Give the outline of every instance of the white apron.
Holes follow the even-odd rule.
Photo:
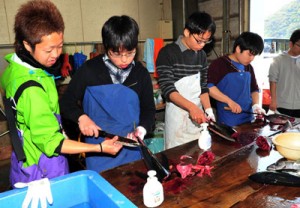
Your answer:
[[[187,111],[180,108],[175,105],[171,102],[166,102],[165,123],[165,135],[166,149],[168,149],[191,141],[199,138],[200,134],[200,125],[196,123],[191,120]],[[181,96],[192,102],[198,106],[202,109],[202,106],[200,102],[200,97],[201,92],[200,83],[200,73],[185,77],[179,80],[174,84]]]

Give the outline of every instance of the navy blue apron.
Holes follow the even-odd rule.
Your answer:
[[[251,82],[251,76],[250,72],[232,72],[234,73],[229,73],[216,85],[221,92],[229,97],[240,105],[243,111],[252,112],[252,99],[250,90]],[[218,122],[230,126],[235,126],[243,123],[247,123],[252,121],[253,115],[245,113],[236,114],[223,108],[228,105],[222,102],[217,102],[217,114]]]
[[[140,113],[139,100],[138,96],[134,90],[120,84],[110,84],[108,85],[91,86],[86,89],[83,102],[83,108],[85,113],[99,126],[105,131],[116,135],[125,136],[129,133],[134,131],[134,127],[138,126]],[[124,146],[116,156],[105,154],[100,154],[90,153],[86,154],[86,163],[87,169],[93,170],[100,172],[109,169],[137,160],[141,159],[141,156],[139,148],[133,148]],[[94,137],[86,137],[85,141],[88,143],[95,144],[102,142],[105,139],[101,137],[96,138]]]

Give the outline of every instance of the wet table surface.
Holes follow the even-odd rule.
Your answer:
[[[248,176],[256,172],[265,171],[267,166],[275,162],[282,157],[273,147],[270,152],[262,151],[256,146],[255,142],[245,145],[241,145],[226,140],[216,135],[212,134],[212,144],[211,151],[215,154],[215,158],[212,164],[211,177],[207,175],[202,177],[192,176],[182,179],[177,176],[168,181],[163,183],[165,201],[158,207],[218,207],[222,208],[227,207],[260,207],[264,208],[285,207],[290,207],[294,204],[300,204],[300,188],[275,185],[267,185],[254,182],[248,179]],[[138,207],[145,207],[143,203],[143,187],[146,181],[144,177],[147,171],[144,161],[141,160],[102,172],[101,175]],[[159,159],[163,156],[167,157],[170,165],[176,166],[179,162],[181,155],[187,155],[192,156],[196,160],[203,151],[199,149],[197,141],[193,141],[157,154],[156,154]],[[239,132],[247,131],[256,132],[260,135],[267,136],[274,133],[269,126],[263,126],[252,124],[238,127]]]

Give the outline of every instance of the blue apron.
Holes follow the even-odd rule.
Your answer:
[[[232,73],[228,73],[217,85],[218,89],[224,94],[231,98],[234,101],[240,105],[243,111],[252,112],[252,99],[250,90],[251,82],[251,76],[250,72],[234,72]],[[243,123],[247,123],[252,121],[253,115],[245,113],[236,114],[223,108],[228,104],[221,102],[217,102],[217,114],[218,122],[230,126],[234,126],[239,125]]]
[[[91,86],[86,89],[83,101],[83,108],[85,113],[99,126],[106,132],[122,136],[124,136],[133,131],[135,126],[138,126],[140,113],[139,100],[138,96],[135,91],[131,90],[131,89],[120,84],[111,84],[107,85]],[[141,159],[140,149],[127,147],[124,146],[117,155],[114,156],[106,154],[100,154],[90,153],[86,154],[86,163],[87,169],[93,170],[99,172],[109,169],[137,160]],[[95,144],[102,142],[105,139],[101,137],[86,137],[85,141],[88,143]]]

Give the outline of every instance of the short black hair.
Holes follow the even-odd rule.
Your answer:
[[[138,42],[139,28],[137,22],[132,18],[128,16],[124,15],[120,16],[113,16],[111,17],[107,20],[102,28],[102,39],[104,47],[106,51],[111,50],[115,52],[119,52],[121,50],[125,49],[129,51],[133,50],[133,49],[137,48]]]
[[[208,13],[204,12],[197,11],[197,12],[192,13],[188,18],[185,24],[185,29],[189,30],[191,34],[202,34],[206,32],[207,31],[211,32],[211,36],[213,36],[216,30],[216,26],[214,21],[212,17]]]
[[[261,54],[263,50],[264,46],[263,40],[262,37],[255,33],[251,32],[242,32],[235,41],[233,47],[233,54],[236,50],[236,47],[239,46],[242,52],[245,50],[249,50],[251,54],[256,55]]]
[[[292,34],[290,38],[290,40],[293,44],[300,40],[300,29],[296,29],[298,30],[295,30]]]

